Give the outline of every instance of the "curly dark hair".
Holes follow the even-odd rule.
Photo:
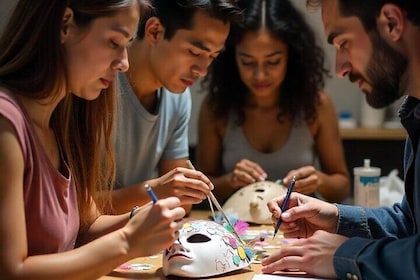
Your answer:
[[[316,118],[316,108],[319,103],[319,90],[324,87],[324,79],[328,72],[324,65],[324,51],[317,45],[314,32],[306,22],[300,12],[287,0],[266,0],[265,27],[277,38],[289,46],[289,55],[286,75],[280,89],[282,93],[279,101],[280,113],[278,117],[279,121],[284,116],[290,117],[294,120],[304,119],[309,121]],[[226,45],[226,49],[217,59],[210,68],[209,74],[203,81],[202,85],[208,88],[209,92],[208,105],[215,115],[221,118],[226,118],[231,111],[236,112],[238,116],[237,125],[244,123],[244,113],[242,108],[245,106],[247,89],[240,77],[235,58],[235,46],[242,38],[245,33],[259,30],[262,26],[262,0],[241,0],[237,3],[244,12],[244,19],[240,24],[232,26]]]

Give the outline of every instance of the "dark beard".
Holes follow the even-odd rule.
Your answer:
[[[407,69],[408,62],[406,58],[387,44],[387,42],[382,38],[376,29],[369,33],[373,47],[373,53],[367,68],[366,75],[372,87],[372,92],[367,94],[366,95],[367,104],[375,108],[382,108],[388,106],[401,97],[404,93],[406,85],[403,80],[403,76]]]

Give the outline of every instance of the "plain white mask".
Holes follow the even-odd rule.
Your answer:
[[[271,219],[272,215],[269,211],[266,203],[276,197],[283,195],[287,192],[287,188],[283,185],[269,181],[262,181],[245,186],[237,191],[227,200],[223,206],[224,211],[232,214],[247,222],[258,224],[273,224]]]

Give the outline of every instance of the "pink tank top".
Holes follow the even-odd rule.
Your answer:
[[[70,171],[62,156],[61,157],[62,173],[55,169],[44,151],[40,142],[25,111],[23,106],[4,89],[0,87],[0,115],[4,116],[15,128],[21,147],[24,159],[25,167],[23,189],[24,187],[24,201],[28,249],[28,256],[61,252],[73,249],[75,244],[79,228],[79,214],[77,204],[77,197],[75,184]]]

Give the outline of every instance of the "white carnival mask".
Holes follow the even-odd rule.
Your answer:
[[[226,212],[235,214],[238,218],[247,222],[258,224],[273,224],[271,219],[272,215],[268,210],[267,203],[274,198],[282,195],[286,193],[287,189],[284,185],[268,181],[263,181],[261,182],[257,182],[243,187],[237,191],[227,200],[223,206],[223,210]]]
[[[199,220],[185,222],[179,233],[179,238],[180,244],[177,240],[172,246],[167,249],[163,255],[163,272],[165,276],[171,275],[192,278],[205,277],[217,275],[241,269],[249,266],[252,256],[251,250],[247,247],[230,232],[221,225],[213,221]]]

